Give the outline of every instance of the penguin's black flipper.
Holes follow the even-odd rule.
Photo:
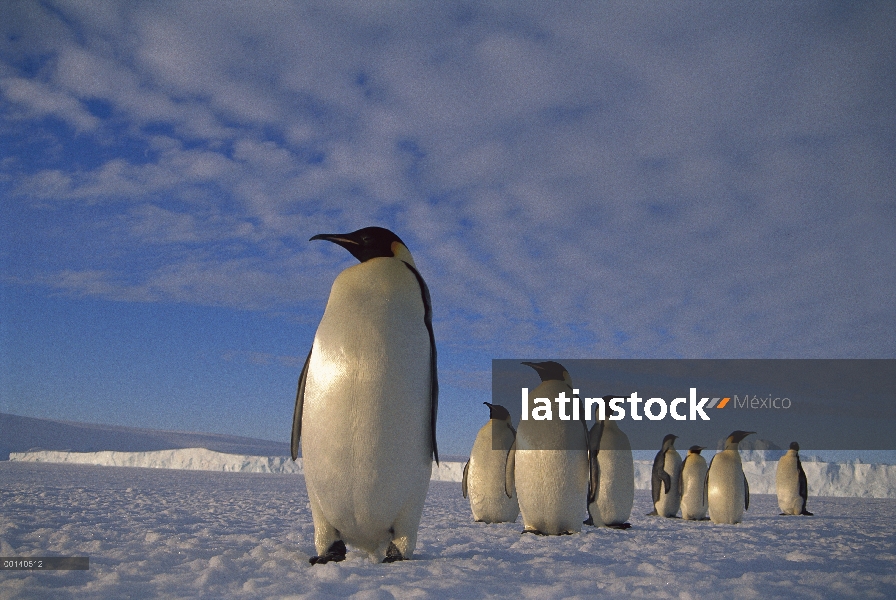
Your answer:
[[[421,289],[421,294],[424,307],[424,321],[430,338],[430,378],[431,386],[430,391],[431,413],[431,437],[432,455],[437,465],[439,464],[437,445],[436,426],[438,407],[438,393],[437,354],[432,324],[432,309],[430,293],[427,285],[418,271],[411,264],[405,263],[407,267],[415,276]]]
[[[749,509],[750,494],[748,482],[746,476],[744,475],[744,479],[745,501],[745,510]]]
[[[591,444],[587,444],[586,450],[588,454],[589,474],[589,484],[586,502],[586,506],[594,502],[598,493],[600,482],[600,471],[598,459],[598,450],[592,450]],[[588,431],[586,426],[586,440],[588,440]]]
[[[594,526],[594,521],[592,515],[590,514],[590,510],[588,510],[588,515],[589,515],[587,520],[583,521],[583,525]]]
[[[306,380],[312,351],[309,351],[298,381],[291,438],[291,456],[293,461],[297,461],[301,431],[301,425],[303,410],[304,396]]]
[[[683,461],[678,476],[678,491],[679,497],[683,496],[683,476],[685,465],[687,461],[691,454],[690,455],[690,451]]]
[[[469,460],[464,464],[462,483],[462,494],[464,498],[467,498],[468,491],[467,484],[468,470],[470,461]]]
[[[664,471],[665,455],[664,450],[660,450],[655,457],[652,470],[652,492],[653,502],[655,503],[659,500],[660,492],[660,485],[664,483],[665,489],[665,494],[669,492],[671,484],[671,477]]]
[[[806,475],[800,461],[799,456],[797,456],[798,484],[799,494],[802,499],[803,503],[801,514],[805,514],[808,494]]]
[[[314,556],[309,559],[310,565],[321,564],[325,564],[328,562],[339,562],[345,560],[347,551],[345,544],[342,540],[337,540],[332,544],[324,555]]]
[[[515,485],[514,473],[515,465],[515,459],[516,439],[508,452],[505,465],[505,492],[508,498],[512,498]]]

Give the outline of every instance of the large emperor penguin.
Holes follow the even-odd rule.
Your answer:
[[[570,399],[574,396],[569,373],[557,362],[522,363],[535,369],[541,379],[541,384],[528,394],[528,407],[545,406],[538,399],[547,399],[551,418],[542,420],[534,417],[547,415],[535,408],[527,419],[520,419],[515,443],[509,452],[506,473],[506,492],[509,497],[515,487],[524,524],[524,532],[544,535],[558,535],[575,533],[581,531],[583,514],[588,503],[592,500],[591,464],[587,425],[584,419],[584,411],[580,404],[578,420],[572,418],[571,402],[565,403],[567,420],[563,419],[559,402],[554,402],[561,394]]]
[[[489,523],[514,522],[520,511],[515,489],[512,488],[510,498],[505,492],[507,456],[515,440],[516,432],[512,426],[510,413],[501,405],[484,402],[490,409],[490,420],[479,430],[468,460],[464,467],[462,483],[463,497],[469,498],[474,521]]]
[[[317,555],[309,560],[313,564],[344,560],[347,543],[367,552],[373,561],[391,562],[412,557],[431,474],[431,459],[438,461],[436,431],[438,383],[429,291],[403,241],[392,232],[381,227],[368,227],[351,233],[314,235],[310,240],[325,240],[342,246],[361,262],[342,271],[334,281],[327,305],[299,379],[290,450],[295,461],[301,441],[304,472],[313,520]]]
[[[681,508],[682,518],[688,520],[702,520],[706,517],[708,508],[704,489],[708,465],[700,453],[706,448],[696,445],[690,447],[687,455],[683,461],[679,486],[681,490]]]
[[[676,517],[680,507],[681,497],[681,490],[679,485],[682,462],[680,455],[674,447],[674,442],[677,436],[669,434],[664,437],[662,445],[654,460],[651,479],[654,510],[648,515],[658,515],[664,517]]]
[[[749,506],[749,486],[743,471],[738,445],[746,436],[755,433],[737,430],[730,434],[726,440],[723,450],[717,453],[711,460],[705,482],[709,514],[713,523],[737,524],[742,520],[743,513]]]
[[[779,506],[782,511],[781,515],[797,515],[812,516],[813,513],[806,511],[806,505],[808,494],[807,479],[799,458],[799,446],[798,442],[792,442],[787,453],[779,460],[776,475],[776,490]]]
[[[634,464],[630,442],[626,434],[618,427],[617,422],[608,418],[600,421],[596,421],[590,432],[590,444],[592,451],[592,459],[597,461],[596,478],[597,492],[593,502],[588,505],[588,519],[585,524],[598,526],[603,525],[618,529],[626,529],[631,526],[627,521],[630,516],[634,499]],[[608,402],[617,396],[605,396],[603,401]]]

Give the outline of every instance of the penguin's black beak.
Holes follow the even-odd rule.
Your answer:
[[[309,241],[320,240],[324,240],[332,242],[345,247],[346,244],[359,245],[359,242],[346,236],[345,234],[318,234],[309,239]]]

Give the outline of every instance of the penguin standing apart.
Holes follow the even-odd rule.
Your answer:
[[[677,436],[669,434],[664,437],[662,445],[654,460],[652,472],[652,494],[654,509],[648,516],[657,515],[664,517],[676,517],[680,507],[681,495],[679,484],[682,462],[680,455],[673,445]]]
[[[807,479],[799,457],[799,446],[798,442],[792,442],[787,453],[779,460],[776,475],[776,490],[779,506],[782,511],[781,515],[797,515],[812,516],[813,513],[806,511],[806,505],[808,494]]]
[[[627,521],[630,516],[634,499],[634,467],[632,451],[628,437],[618,426],[616,421],[608,418],[595,422],[590,432],[590,444],[592,451],[592,459],[597,461],[596,478],[597,497],[588,506],[589,517],[585,524],[592,525],[603,525],[618,529],[626,529],[631,526]],[[602,398],[607,402],[618,396],[606,396]]]
[[[430,294],[407,248],[398,236],[384,228],[369,227],[347,234],[324,234],[311,237],[339,244],[361,262],[340,272],[333,284],[327,305],[299,379],[290,451],[295,461],[300,441],[305,477],[314,526],[317,555],[309,560],[313,564],[344,560],[347,542],[367,552],[374,561],[391,562],[412,557],[431,472],[431,459],[438,461],[435,430],[438,392],[435,345],[432,331]]]
[[[746,436],[756,432],[737,431],[731,433],[726,440],[723,450],[717,453],[711,461],[705,481],[705,487],[708,503],[709,514],[713,523],[737,524],[742,520],[743,513],[749,506],[749,486],[743,471],[738,445]]]
[[[688,454],[683,461],[680,480],[681,498],[681,508],[682,518],[688,520],[703,520],[706,516],[708,510],[704,490],[705,481],[708,468],[705,460],[701,455],[701,451],[706,448],[696,445],[689,448]]]
[[[581,530],[583,513],[595,490],[591,481],[591,454],[588,445],[588,430],[584,419],[584,409],[580,406],[580,420],[563,420],[559,414],[552,414],[550,420],[536,420],[533,414],[520,421],[515,442],[508,455],[506,474],[506,492],[509,497],[515,485],[524,526],[524,532],[545,535],[558,535],[575,533]],[[562,392],[567,399],[573,396],[570,377],[565,368],[557,362],[550,361],[537,363],[528,362],[522,363],[535,369],[541,378],[541,384],[528,394],[528,404],[533,407],[537,398],[547,399],[550,407]],[[583,496],[587,500],[583,507]]]
[[[470,499],[471,510],[475,521],[489,523],[514,522],[519,514],[519,506],[514,488],[509,498],[505,492],[507,456],[515,440],[516,433],[511,424],[511,417],[507,409],[500,405],[484,402],[490,409],[490,419],[479,431],[473,446],[469,460],[464,467],[462,485],[463,496]]]

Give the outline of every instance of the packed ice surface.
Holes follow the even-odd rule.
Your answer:
[[[0,571],[0,598],[364,598],[747,598],[896,597],[896,499],[809,498],[814,517],[780,517],[774,495],[754,495],[743,524],[725,525],[649,517],[649,492],[638,490],[629,531],[586,528],[578,535],[555,537],[520,535],[521,523],[489,525],[474,522],[458,483],[431,481],[414,560],[390,564],[371,564],[365,553],[350,548],[346,561],[311,567],[313,529],[302,475],[235,473],[13,462],[0,462],[0,556],[89,555],[89,571]]]

